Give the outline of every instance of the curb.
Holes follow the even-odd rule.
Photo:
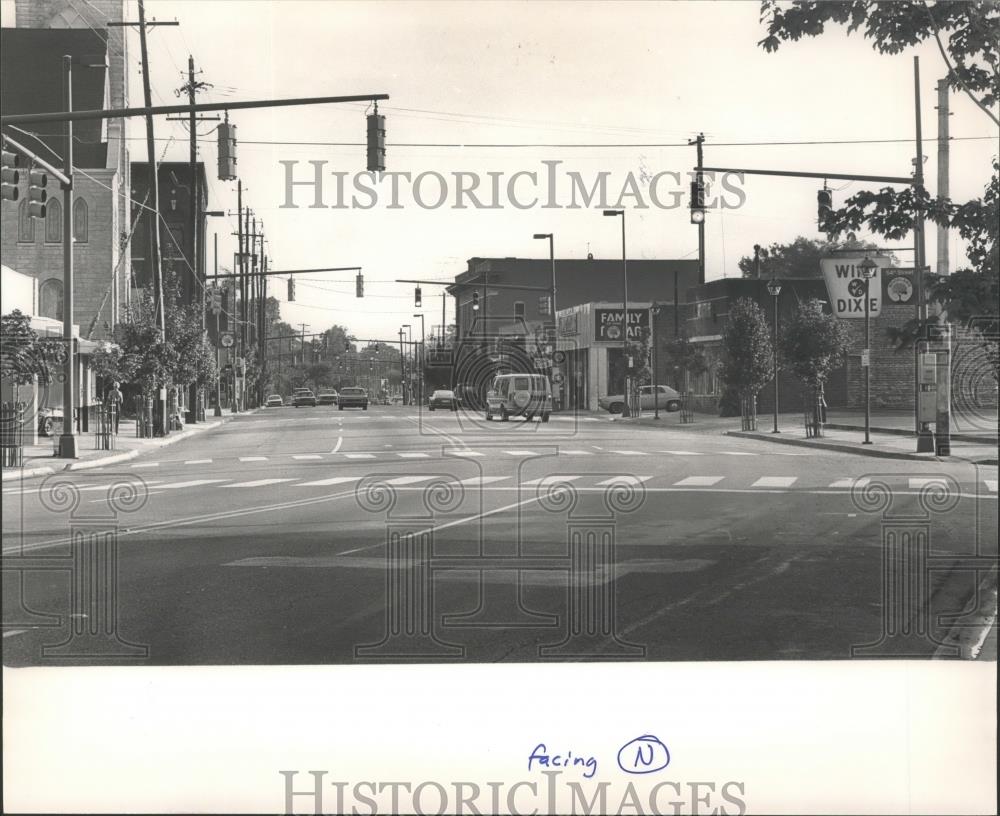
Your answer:
[[[984,575],[977,586],[972,598],[988,598],[990,614],[983,618],[980,625],[954,623],[935,652],[934,657],[950,657],[950,651],[956,646],[959,650],[959,659],[977,659],[988,636],[997,623],[997,602],[998,598],[997,579],[997,569],[995,566]],[[968,607],[969,598],[962,607]]]
[[[951,440],[976,444],[997,444],[996,437],[977,436],[959,433],[949,435]],[[874,433],[902,436],[915,437],[913,431],[907,429],[878,427],[872,426],[870,430]],[[840,423],[824,423],[825,427],[836,430],[841,430],[863,432],[865,426]]]
[[[12,482],[24,479],[50,475],[56,472],[54,468],[46,466],[24,470],[10,469],[4,470],[0,479],[0,483]]]
[[[814,449],[821,449],[879,458],[898,459],[916,461],[948,461],[953,457],[944,458],[930,455],[864,448],[860,446],[834,442],[814,442],[803,439],[785,438],[777,438],[757,432],[729,431],[725,435],[737,437]]]

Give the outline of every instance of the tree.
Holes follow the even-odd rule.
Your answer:
[[[16,309],[0,318],[0,371],[3,379],[16,385],[26,385],[32,383],[36,377],[42,383],[48,383],[50,379],[50,367],[61,359],[57,349],[50,340],[40,339],[30,324],[30,318]]]
[[[779,341],[779,351],[784,369],[790,372],[814,391],[821,391],[831,372],[841,363],[848,344],[848,333],[844,322],[831,314],[824,313],[821,301],[812,299],[800,304],[790,321],[783,327]]]
[[[850,236],[845,241],[821,241],[798,236],[791,244],[774,243],[760,251],[759,268],[761,278],[822,278],[820,260],[834,251],[845,250],[873,250],[877,248],[877,244],[857,240]],[[752,254],[741,258],[738,263],[739,268],[745,278],[754,278],[754,260]]]
[[[770,330],[763,310],[754,300],[744,297],[737,300],[731,308],[722,341],[723,353],[719,374],[726,386],[743,402],[754,401],[756,395],[773,376],[773,349]]]
[[[676,370],[680,374],[684,374],[684,386],[679,382],[675,383],[678,387],[686,390],[688,379],[700,375],[708,369],[706,358],[698,345],[691,342],[686,336],[683,335],[666,343],[663,348],[668,369]]]

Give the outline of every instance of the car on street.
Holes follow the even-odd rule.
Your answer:
[[[674,389],[664,385],[658,385],[655,394],[653,386],[641,386],[639,390],[640,408],[644,410],[653,410],[658,403],[660,408],[670,412],[679,411],[681,407],[681,401],[680,394]],[[624,395],[608,395],[598,398],[598,404],[600,408],[614,414],[622,413],[625,401]]]
[[[391,398],[391,405],[403,405],[403,400],[402,396],[395,396]]]
[[[338,402],[338,392],[334,390],[321,392],[317,397],[317,405],[336,405]]]
[[[317,405],[315,394],[309,389],[296,389],[292,398],[292,405],[297,408],[306,405],[314,407]]]
[[[448,409],[456,412],[460,403],[453,390],[435,390],[430,397],[428,401],[428,407],[431,412],[437,408]]]
[[[345,387],[339,392],[338,409],[342,411],[345,407],[352,408],[361,408],[368,411],[369,399],[366,389],[359,387]]]
[[[485,419],[490,422],[497,415],[501,421],[506,421],[512,416],[523,416],[525,420],[530,421],[539,416],[542,422],[548,422],[552,408],[551,385],[546,375],[521,373],[523,374],[503,374],[496,377],[486,396]]]
[[[267,401],[266,399],[265,407],[281,407],[284,405],[282,396],[278,394],[273,394],[268,396]]]

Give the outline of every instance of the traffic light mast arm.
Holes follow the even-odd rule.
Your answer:
[[[720,172],[740,174],[777,176],[805,178],[834,179],[856,181],[870,181],[910,185],[916,183],[912,177],[898,177],[832,173],[828,172],[810,172],[746,169],[719,167],[702,167],[701,170],[707,172]]]
[[[453,281],[449,282],[400,279],[396,279],[396,283],[401,283],[428,284],[449,287],[472,286],[479,286],[482,282],[472,281],[457,283]],[[488,285],[490,289],[503,289],[516,290],[539,291],[547,293],[551,291],[551,287],[542,286],[520,285],[510,285],[490,283]]]
[[[125,118],[144,116],[263,108],[359,102],[367,102],[390,99],[388,94],[362,94],[364,95],[320,97],[292,98],[273,100],[257,100],[238,102],[156,106],[82,111],[0,115],[0,125],[13,125]]]
[[[63,188],[71,187],[70,179],[62,172],[58,170],[31,151],[16,141],[4,134],[3,139],[4,144],[9,146],[30,160],[36,165],[44,170],[58,181]]]
[[[247,273],[252,277],[259,277],[277,275],[286,275],[325,272],[354,271],[358,271],[362,268],[358,266],[353,266],[349,267],[339,267],[289,270],[270,270]],[[215,279],[225,279],[242,277],[240,273],[225,273],[227,274],[209,275],[205,277],[210,280]]]

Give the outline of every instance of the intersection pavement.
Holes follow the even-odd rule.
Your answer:
[[[485,422],[478,416],[374,405],[368,412],[286,408],[256,412],[132,462],[3,486],[4,655],[7,665],[112,661],[116,658],[43,655],[42,647],[65,640],[72,614],[81,615],[66,570],[45,568],[69,553],[70,526],[109,516],[108,491],[138,496],[116,515],[115,599],[119,637],[146,648],[142,657],[122,658],[143,664],[348,663],[363,661],[397,621],[386,599],[400,588],[393,580],[417,581],[433,561],[426,610],[433,640],[449,647],[416,654],[421,660],[534,661],[572,624],[579,585],[613,587],[610,625],[625,657],[656,660],[848,658],[853,646],[878,641],[882,624],[884,515],[874,511],[871,490],[886,484],[895,510],[914,514],[950,493],[931,521],[932,595],[945,605],[933,610],[934,637],[944,636],[936,615],[964,610],[976,579],[948,561],[972,554],[996,556],[997,468],[966,463],[884,461],[843,453],[787,450],[758,441],[670,428],[634,427],[595,416],[553,416],[551,423]],[[614,564],[595,579],[557,568],[573,534],[589,524],[614,540]],[[432,536],[430,548],[398,574],[387,569],[387,543],[401,530]],[[53,501],[58,484],[72,485],[76,509]],[[601,659],[602,646],[575,653],[574,659]]]

